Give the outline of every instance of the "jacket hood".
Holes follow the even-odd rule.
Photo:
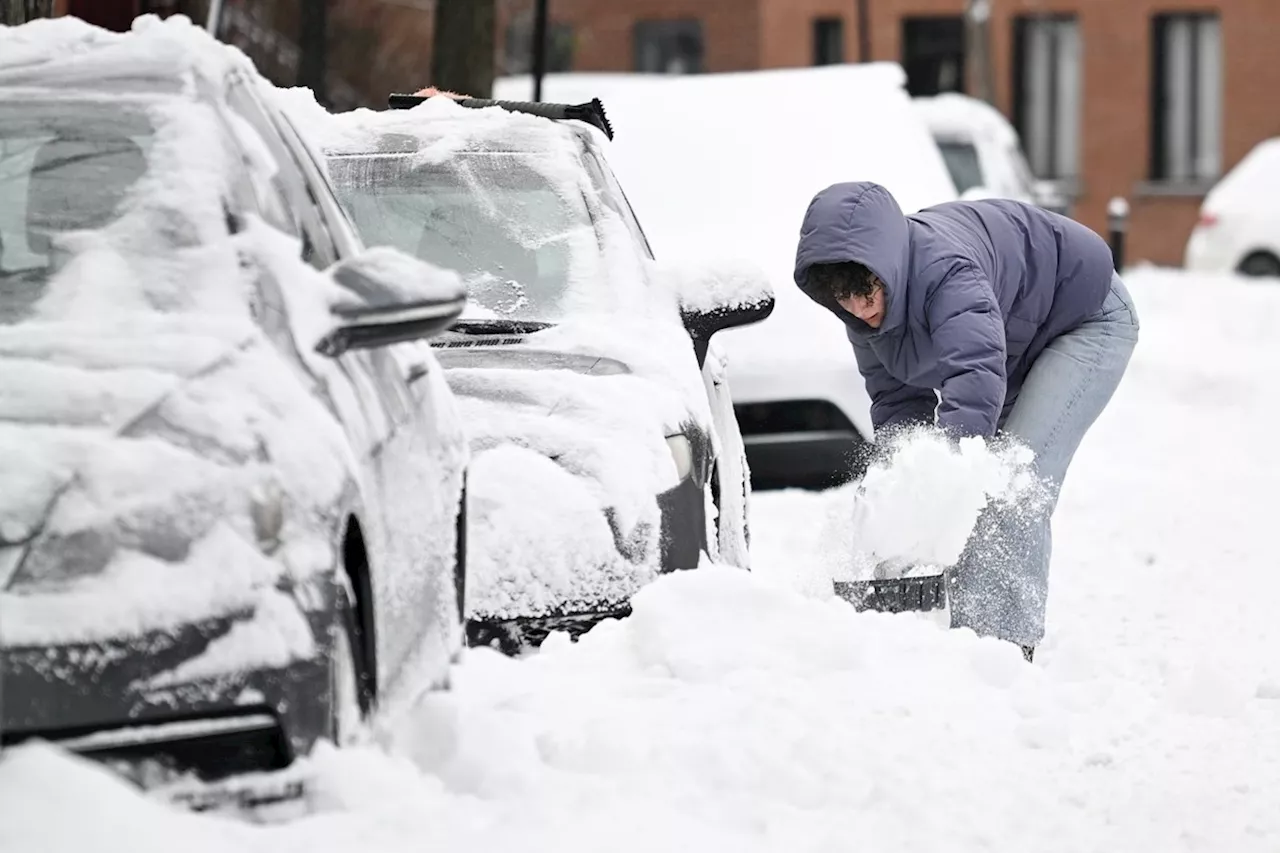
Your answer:
[[[910,238],[907,220],[892,194],[883,186],[870,182],[848,182],[834,184],[815,195],[805,214],[798,243],[794,278],[800,289],[839,317],[852,333],[867,336],[900,327],[906,318],[905,288],[909,272]],[[874,329],[836,305],[819,300],[808,288],[808,271],[814,264],[850,261],[860,263],[876,274],[885,284],[885,318],[879,329]]]

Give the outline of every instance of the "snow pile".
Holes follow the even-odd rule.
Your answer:
[[[0,26],[0,86],[73,87],[118,96],[120,89],[133,89],[139,81],[170,81],[177,86],[194,87],[197,78],[220,85],[223,77],[232,69],[239,69],[257,78],[253,65],[241,51],[218,41],[184,15],[173,15],[163,20],[152,13],[135,17],[129,33],[118,33],[94,26],[70,15],[37,19],[17,27]]]
[[[612,495],[602,500],[594,481],[574,474],[543,453],[508,443],[475,454],[469,470],[469,541],[473,544],[468,562],[467,611],[472,616],[497,619],[544,614],[559,610],[572,612],[620,605],[656,575],[659,526],[656,506],[626,529],[641,561],[632,563],[620,553],[602,506]],[[616,496],[633,501],[642,490],[625,488]]]
[[[491,146],[501,150],[516,151],[546,148],[549,135],[568,143],[569,134],[548,133],[548,127],[555,127],[545,119],[496,107],[475,108],[463,107],[447,96],[429,98],[410,109],[375,110],[364,108],[332,114],[316,101],[311,90],[301,87],[273,88],[270,94],[275,104],[289,115],[301,132],[329,156],[372,153],[412,139],[420,143],[414,159],[425,164],[440,164],[463,151]]]
[[[956,563],[981,513],[988,503],[1004,512],[1033,513],[1041,510],[1048,495],[1034,473],[1031,450],[1014,442],[988,443],[980,438],[965,438],[956,446],[933,430],[920,430],[893,438],[886,449],[887,459],[869,468],[862,480],[840,489],[841,499],[832,502],[823,533],[829,570],[834,580],[863,580],[876,576],[877,567],[889,572],[906,570],[913,574],[937,574]]]
[[[441,351],[446,378],[459,404],[475,458],[469,477],[471,531],[468,606],[471,612],[495,615],[536,614],[576,600],[622,601],[659,569],[661,518],[656,496],[677,485],[675,462],[664,438],[681,433],[689,422],[711,427],[709,407],[688,339],[678,325],[585,317],[526,337],[524,344],[481,352],[469,349]],[[546,367],[577,356],[580,368]],[[537,482],[543,472],[551,479]]]
[[[1268,851],[1280,836],[1280,820],[1266,795],[1280,779],[1280,743],[1268,736],[1248,743],[1238,736],[1245,726],[1261,735],[1274,722],[1275,700],[1261,682],[1216,698],[1210,681],[1155,688],[1095,674],[1026,665],[1016,647],[909,618],[857,613],[840,601],[815,601],[735,569],[710,566],[660,579],[636,595],[634,616],[601,625],[575,644],[555,635],[535,654],[517,662],[484,649],[467,652],[449,693],[431,693],[377,734],[397,755],[366,749],[322,750],[308,763],[310,815],[281,826],[261,827],[165,812],[95,770],[38,746],[16,749],[0,765],[0,785],[14,793],[0,801],[0,847],[55,852],[81,850],[90,831],[112,850],[151,850],[144,835],[160,828],[198,849],[339,851],[357,846],[382,853],[438,848],[598,850],[601,838],[623,853],[657,849],[810,850],[1034,850],[1127,849]],[[78,821],[50,820],[53,813],[78,806]]]

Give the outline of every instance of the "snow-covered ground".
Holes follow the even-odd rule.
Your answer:
[[[1280,619],[1280,573],[1272,542],[1280,452],[1273,367],[1280,362],[1280,290],[1241,281],[1141,269],[1128,276],[1144,323],[1138,354],[1118,397],[1083,446],[1064,490],[1057,519],[1049,636],[1031,666],[1011,646],[941,629],[926,619],[860,613],[820,595],[813,568],[846,544],[821,538],[841,494],[765,493],[754,496],[754,573],[713,567],[664,579],[641,592],[633,618],[599,627],[575,646],[553,640],[536,656],[516,662],[487,651],[469,651],[457,671],[454,692],[432,697],[379,726],[380,747],[324,752],[308,764],[316,784],[309,815],[269,827],[177,813],[144,798],[92,766],[45,747],[16,748],[0,760],[0,849],[6,853],[224,851],[614,850],[755,850],[1274,851],[1280,848]]]

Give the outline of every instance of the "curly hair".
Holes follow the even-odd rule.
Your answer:
[[[807,283],[809,288],[816,295],[825,296],[834,303],[852,297],[869,298],[876,290],[877,284],[874,274],[865,266],[856,262],[849,262],[824,263],[812,265],[807,274]]]

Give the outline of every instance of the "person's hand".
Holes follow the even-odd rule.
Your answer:
[[[440,90],[433,86],[429,86],[419,90],[414,93],[415,96],[424,97],[444,96],[457,100],[468,99],[470,96],[457,93],[456,92]]]

